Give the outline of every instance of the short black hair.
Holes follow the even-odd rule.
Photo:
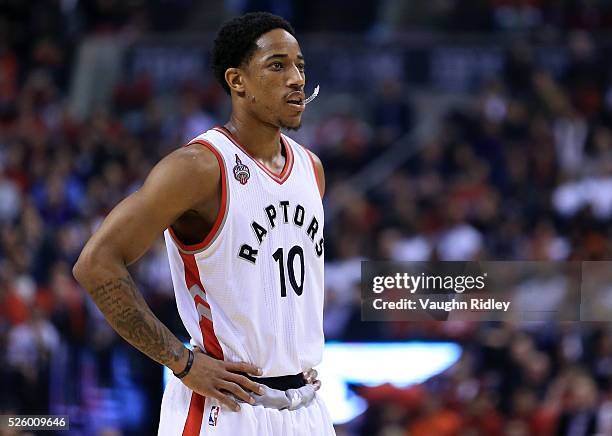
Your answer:
[[[215,76],[229,95],[231,90],[225,80],[225,73],[228,68],[236,68],[248,62],[257,48],[256,41],[260,36],[274,29],[280,28],[285,30],[295,37],[295,32],[292,26],[282,17],[266,12],[252,12],[230,20],[223,24],[217,33],[212,50],[212,68]]]

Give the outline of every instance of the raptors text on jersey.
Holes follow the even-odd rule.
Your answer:
[[[282,211],[281,217],[278,221],[281,225],[277,226],[277,207],[272,204],[265,207],[264,214],[267,219],[269,229],[278,229],[279,232],[284,230],[283,224],[292,224],[299,227],[303,227],[306,214],[304,207],[299,204],[294,205],[291,213],[288,211],[291,205],[290,201],[284,200],[279,202],[278,206]],[[245,243],[240,246],[239,257],[245,260],[255,263],[257,259],[258,250],[249,244]],[[267,228],[254,220],[251,224],[257,243],[261,244],[264,240],[268,232]],[[314,243],[319,229],[319,222],[316,216],[313,215],[309,223],[305,228],[306,233]],[[315,252],[317,256],[321,256],[323,252],[324,237],[320,237],[314,247]]]

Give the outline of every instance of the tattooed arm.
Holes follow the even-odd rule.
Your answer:
[[[180,372],[186,365],[187,354],[184,346],[154,315],[138,290],[130,275],[126,272],[125,276],[109,280],[101,285],[94,288],[90,293],[95,303],[101,310],[109,322],[120,335],[134,346],[153,359],[162,364],[167,366],[176,372]]]
[[[215,155],[203,146],[196,144],[175,151],[158,163],[148,176],[142,188],[117,205],[87,243],[73,269],[73,273],[78,282],[86,289],[111,326],[128,342],[155,361],[167,366],[175,372],[181,372],[186,366],[188,355],[184,346],[152,312],[139,291],[127,270],[127,266],[139,259],[162,233],[167,228],[187,212],[196,213],[205,218],[216,216],[220,201],[220,170]],[[249,401],[249,396],[242,387],[258,392],[259,386],[246,378],[230,371],[248,372],[257,375],[257,368],[250,364],[219,362],[201,353],[196,353],[191,372],[181,381],[200,394],[217,398],[222,402],[235,409],[238,404],[219,390],[229,391],[245,401]]]
[[[218,193],[219,171],[214,155],[204,148],[189,147],[174,152],[164,159],[151,171],[142,188],[119,203],[104,221],[85,246],[73,270],[74,276],[87,291],[113,328],[126,340],[151,358],[179,373],[185,365],[188,357],[183,344],[153,315],[127,270],[127,266],[140,258],[164,230],[186,211],[199,207],[202,201]],[[193,178],[206,177],[206,182],[194,183],[185,177],[189,172]]]

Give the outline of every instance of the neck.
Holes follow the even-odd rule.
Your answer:
[[[230,119],[225,126],[239,142],[239,143],[248,149],[249,153],[258,158],[265,160],[271,159],[277,156],[281,152],[280,141],[280,128],[248,117],[242,117],[235,112],[232,112]]]

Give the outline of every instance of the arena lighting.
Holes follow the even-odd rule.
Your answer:
[[[335,424],[346,423],[363,413],[367,407],[366,401],[348,388],[349,383],[373,387],[388,383],[400,389],[426,380],[444,371],[457,362],[461,354],[461,347],[455,343],[445,342],[430,343],[426,342],[362,343],[350,343],[330,342],[325,345],[323,361],[317,368],[322,385],[320,392]]]
[[[451,342],[404,342],[382,343],[354,343],[328,342],[325,346],[323,360],[317,369],[322,386],[319,392],[325,402],[335,425],[348,422],[363,413],[367,407],[367,402],[348,388],[349,383],[373,387],[388,383],[398,388],[402,388],[422,382],[444,371],[457,362],[461,354],[461,346]],[[172,375],[170,369],[164,368],[164,386]]]

